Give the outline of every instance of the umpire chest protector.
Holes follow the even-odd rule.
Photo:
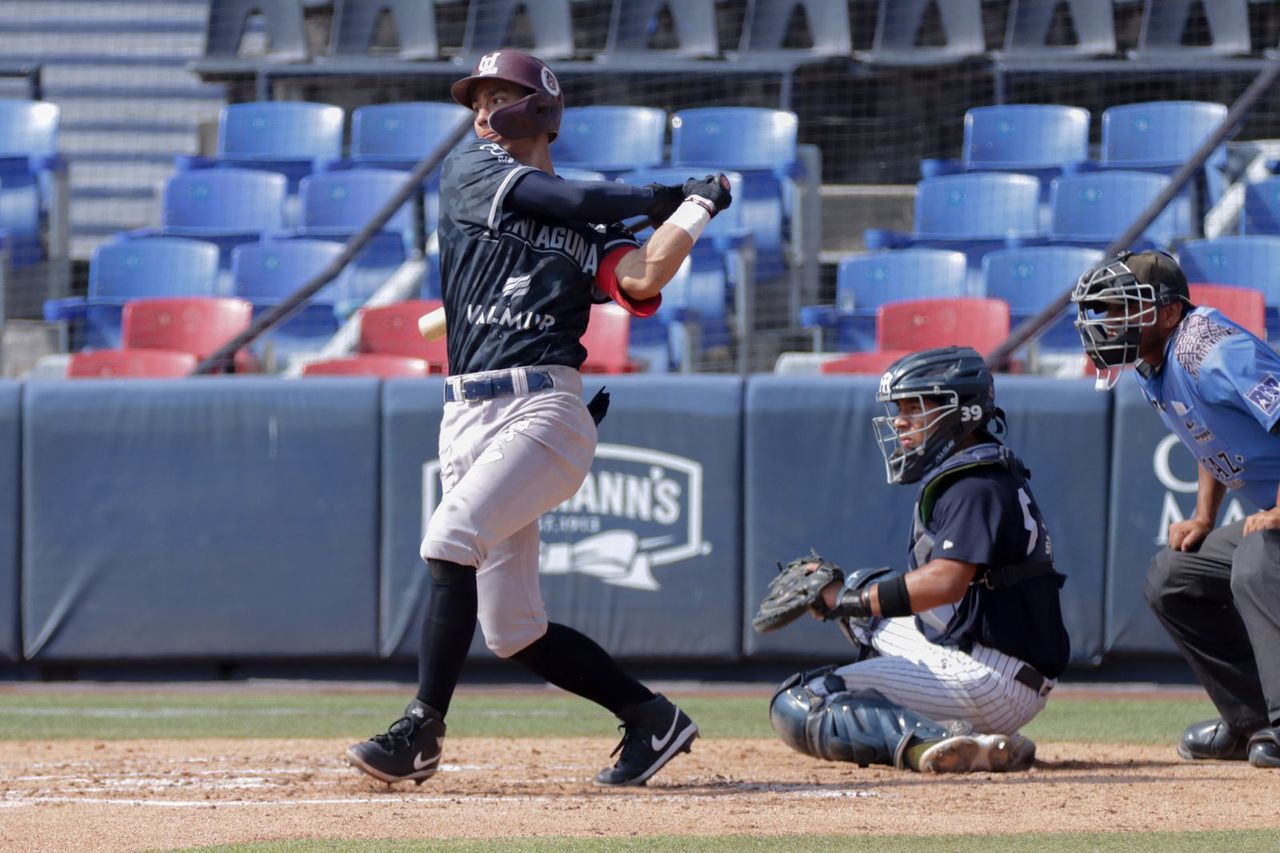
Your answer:
[[[987,442],[956,452],[926,475],[920,487],[913,523],[910,568],[914,569],[926,564],[932,559],[936,533],[931,526],[933,508],[945,484],[969,470],[990,466],[997,466],[1007,471],[1020,491],[1029,496],[1028,470],[1011,450],[999,443]],[[1006,565],[989,566],[976,577],[973,583],[992,588],[1009,585],[1033,578],[1055,573],[1046,533],[1042,531],[1031,554],[1024,560]],[[1035,524],[1044,527],[1037,517]]]

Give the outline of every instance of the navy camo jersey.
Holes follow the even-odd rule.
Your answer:
[[[595,278],[601,262],[612,249],[639,244],[625,232],[580,222],[544,219],[505,209],[504,202],[514,186],[535,168],[519,163],[497,144],[478,138],[446,158],[441,175],[439,240],[443,299],[447,317],[448,358],[451,375],[523,366],[562,365],[579,368],[587,356],[579,340],[586,331],[592,303],[609,300],[596,286]]]

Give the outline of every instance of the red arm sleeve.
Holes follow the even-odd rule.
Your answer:
[[[622,290],[616,276],[616,268],[621,259],[631,252],[638,250],[635,246],[625,245],[610,249],[602,259],[595,279],[597,288],[626,310],[630,314],[644,318],[652,316],[661,304],[661,294],[642,300],[634,300]]]

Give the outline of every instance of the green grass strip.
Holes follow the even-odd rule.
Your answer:
[[[815,835],[761,836],[660,836],[637,838],[591,839],[559,837],[405,842],[388,840],[366,841],[296,841],[195,848],[220,853],[301,853],[305,851],[386,851],[390,853],[409,853],[413,851],[446,851],[450,853],[486,853],[497,850],[527,853],[593,853],[600,851],[694,850],[715,852],[843,849],[869,850],[878,853],[985,853],[996,851],[1099,853],[1202,853],[1207,850],[1229,850],[1236,853],[1272,853],[1280,842],[1280,832],[1273,830],[1238,830],[1189,832],[1057,833],[971,836],[959,835],[912,836],[890,835],[819,836]]]
[[[111,692],[96,690],[89,692],[12,693],[0,696],[0,740],[196,738],[213,737],[277,738],[365,738],[386,728],[402,711],[409,694],[316,693],[243,691],[213,692]],[[1095,701],[1051,700],[1046,710],[1024,730],[1032,738],[1044,741],[1143,744],[1173,744],[1188,723],[1216,716],[1208,700],[1103,698]],[[465,691],[455,699],[449,717],[450,737],[608,737],[616,734],[616,722],[610,714],[584,700],[556,692],[541,696],[507,696]],[[767,711],[768,696],[713,696],[672,694],[698,723],[705,738],[773,738]]]

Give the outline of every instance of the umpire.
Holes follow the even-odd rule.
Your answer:
[[[1147,575],[1145,596],[1222,716],[1187,728],[1177,750],[1184,759],[1248,760],[1256,767],[1280,767],[1280,506],[1280,358],[1268,345],[1214,309],[1192,305],[1185,275],[1170,255],[1151,251],[1120,255],[1084,272],[1073,294],[1083,346],[1099,372],[1100,386],[1111,387],[1125,366],[1134,365],[1139,386],[1165,423],[1199,461],[1196,508],[1192,517],[1169,526],[1169,548],[1155,555]],[[1241,521],[1213,529],[1226,490],[1236,490],[1260,510]]]

